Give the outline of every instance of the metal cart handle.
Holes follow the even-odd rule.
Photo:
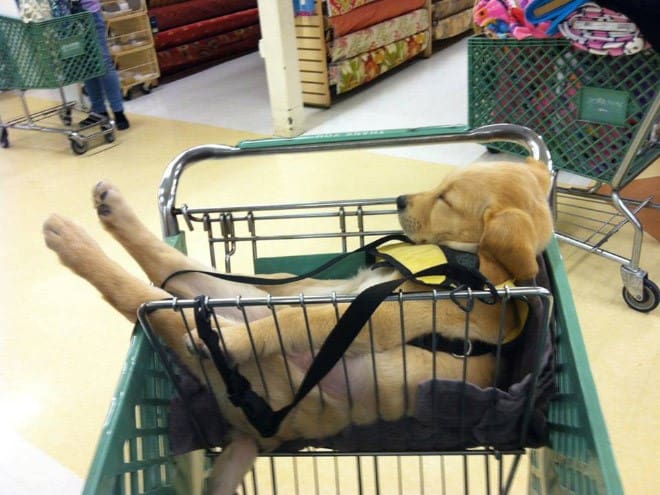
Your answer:
[[[274,138],[242,141],[237,146],[217,145],[212,144],[193,147],[179,154],[167,167],[162,177],[158,195],[158,200],[163,236],[168,237],[178,234],[180,230],[175,213],[176,194],[182,173],[189,166],[200,161],[213,158],[215,159],[249,155],[338,150],[357,147],[361,148],[390,147],[414,144],[425,144],[474,143],[482,144],[498,142],[509,142],[520,145],[527,149],[531,157],[547,164],[552,173],[552,165],[550,153],[541,136],[527,127],[511,124],[494,124],[472,129],[465,126],[438,126],[404,129],[378,130],[299,136],[295,138]]]

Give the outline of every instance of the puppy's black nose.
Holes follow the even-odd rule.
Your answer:
[[[398,196],[396,202],[398,211],[399,210],[404,210],[407,206],[407,196],[403,195],[399,195],[401,196]]]

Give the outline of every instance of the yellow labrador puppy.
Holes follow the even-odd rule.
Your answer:
[[[393,421],[413,412],[418,384],[433,377],[433,365],[439,378],[461,379],[465,360],[445,353],[433,353],[419,347],[402,344],[400,308],[395,303],[382,303],[346,352],[345,366],[336,366],[284,420],[275,436],[263,439],[240,411],[230,403],[218,373],[210,373],[211,386],[223,414],[233,429],[231,441],[218,458],[212,474],[211,490],[214,495],[232,494],[255,459],[259,449],[275,449],[281,442],[303,438],[323,438],[337,433],[351,424],[370,424],[380,418]],[[552,219],[547,200],[550,178],[546,165],[530,160],[526,164],[504,163],[480,164],[454,171],[431,191],[398,197],[397,204],[401,227],[410,239],[419,244],[430,243],[477,253],[481,271],[493,284],[530,280],[538,271],[536,257],[544,248],[552,235]],[[210,270],[175,250],[147,230],[115,187],[102,181],[93,189],[93,197],[100,221],[136,260],[155,286],[139,280],[105,255],[97,243],[78,225],[54,213],[42,227],[47,246],[57,253],[62,263],[96,287],[106,300],[129,320],[135,322],[137,309],[143,303],[171,296],[157,287],[174,271],[190,269]],[[255,357],[243,317],[229,310],[217,315],[229,356],[259,394],[267,388],[270,406],[278,410],[294,398],[284,368],[286,358],[295,386],[299,384],[312,360],[307,328],[311,329],[314,346],[320,346],[338,320],[334,306],[314,305],[306,308],[279,307],[276,312],[281,335],[277,334],[269,309],[249,308],[247,315],[256,353]],[[230,282],[192,273],[174,277],[168,284],[168,290],[177,296],[191,298],[203,294],[213,298],[311,294],[356,294],[371,285],[401,277],[392,267],[360,271],[354,278],[346,280],[306,280],[285,285],[261,287]],[[407,342],[430,332],[434,311],[437,331],[450,338],[463,336],[466,314],[451,301],[431,302],[407,302],[404,317]],[[193,352],[180,316],[172,311],[156,311],[150,318],[157,333],[195,375],[202,379],[199,358]],[[470,315],[471,339],[492,343],[497,342],[502,308],[477,301]],[[494,355],[467,357],[467,380],[479,386],[491,385],[495,369]],[[511,307],[505,318],[505,336],[518,327],[518,315]],[[424,291],[425,287],[409,281],[401,287],[406,291]],[[265,372],[258,374],[256,358]],[[340,305],[340,314],[346,310],[346,305]]]

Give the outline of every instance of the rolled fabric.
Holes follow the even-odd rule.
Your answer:
[[[557,33],[559,24],[589,0],[532,0],[527,6],[525,10],[525,16],[528,22],[536,25],[548,20],[550,24],[547,30],[547,34],[552,35]]]
[[[644,39],[637,25],[625,15],[600,6],[590,2],[581,7],[558,26],[560,33],[571,42],[575,48],[587,51],[596,55],[608,55],[613,56],[630,55],[651,47]]]

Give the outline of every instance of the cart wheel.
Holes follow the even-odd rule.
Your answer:
[[[642,312],[649,312],[655,309],[658,305],[660,301],[660,291],[657,285],[646,277],[643,281],[643,290],[642,299],[638,300],[631,295],[625,287],[623,287],[622,295],[625,302],[633,309]]]
[[[124,100],[126,101],[130,101],[132,98],[132,94],[130,90],[130,89],[126,91],[123,97]]]
[[[75,139],[70,139],[70,144],[72,149],[75,154],[80,155],[84,154],[88,149],[88,143],[85,141],[82,143],[77,142]]]
[[[143,84],[141,89],[144,94],[150,94],[152,90],[152,88],[150,84],[146,83],[144,84]]]
[[[8,148],[9,146],[8,132],[6,128],[3,128],[0,137],[0,146],[3,148]]]
[[[70,126],[72,122],[72,113],[71,108],[67,108],[62,112],[60,112],[60,118],[63,123],[67,126]]]
[[[104,134],[104,138],[107,143],[111,143],[115,141],[116,138],[115,133],[113,130],[112,132],[111,132]]]

